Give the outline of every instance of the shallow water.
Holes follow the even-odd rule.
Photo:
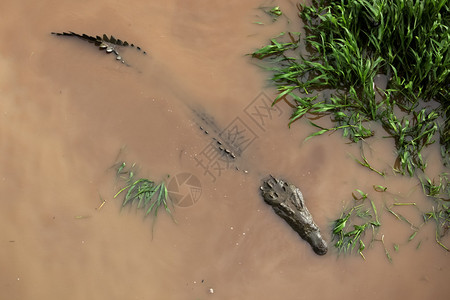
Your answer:
[[[359,149],[336,134],[303,141],[314,129],[304,120],[286,129],[291,108],[283,102],[271,110],[268,105],[276,92],[266,84],[266,75],[245,55],[287,27],[298,30],[293,4],[289,2],[233,1],[130,1],[7,1],[0,3],[0,10],[7,13],[2,19],[0,53],[0,214],[0,283],[2,299],[287,299],[329,299],[356,295],[365,299],[444,299],[448,294],[449,254],[434,242],[434,223],[425,224],[413,241],[408,242],[412,229],[383,210],[384,203],[415,202],[421,211],[430,211],[430,201],[424,198],[417,181],[392,174],[391,165],[395,158],[390,139],[374,138],[366,149],[366,155],[376,168],[388,171],[388,176],[384,178],[358,165],[351,156],[359,157]],[[365,252],[366,260],[356,255],[337,257],[334,248],[321,258],[266,206],[259,195],[259,181],[269,173],[283,177],[301,188],[308,206],[325,239],[330,243],[330,224],[351,201],[351,192],[357,188],[368,192],[379,208],[382,225],[377,237],[382,238],[393,260],[390,264],[380,241]],[[186,173],[199,179],[190,183],[196,190],[183,186],[178,194],[193,193],[191,203],[175,207],[173,213],[177,223],[161,211],[152,232],[152,220],[134,209],[120,210],[120,200],[112,198],[118,188],[111,168],[120,153],[119,158],[138,165],[142,175],[157,179]],[[124,49],[122,54],[133,67],[126,67],[86,42],[73,38],[51,36],[50,31],[69,31],[94,35],[106,33],[137,44],[149,53],[145,56],[133,49]],[[239,131],[241,152],[232,166],[208,155],[212,136],[223,138]],[[274,23],[257,8],[262,5],[271,6],[280,5],[284,11],[292,10],[289,24],[284,17]],[[199,127],[202,121],[191,109],[208,113],[223,132],[205,134]],[[427,153],[431,172],[440,173],[438,152],[433,148]],[[417,225],[421,224],[420,214],[409,207],[402,207],[402,213]],[[388,193],[375,193],[373,184],[388,186]],[[393,244],[399,244],[399,252],[394,251]],[[317,121],[327,126],[326,119]],[[450,244],[448,236],[442,243]]]

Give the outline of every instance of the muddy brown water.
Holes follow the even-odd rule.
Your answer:
[[[430,202],[423,197],[417,181],[392,174],[390,166],[395,159],[390,139],[374,138],[366,154],[375,167],[389,171],[385,179],[356,164],[349,155],[358,156],[359,147],[347,144],[338,134],[302,141],[313,130],[305,121],[295,123],[288,131],[287,119],[292,110],[283,102],[270,112],[264,103],[276,94],[265,82],[267,75],[254,65],[246,54],[286,28],[297,31],[298,25],[292,2],[232,1],[8,1],[1,1],[0,88],[0,289],[1,299],[322,299],[353,297],[368,299],[444,299],[448,294],[449,254],[434,242],[434,224],[424,225],[414,240],[408,244],[411,228],[383,212],[378,238],[382,237],[394,261],[389,264],[381,241],[365,251],[366,262],[357,255],[337,257],[333,248],[321,258],[263,203],[258,190],[261,178],[272,172],[301,187],[309,209],[330,245],[330,224],[351,201],[351,192],[357,188],[368,191],[382,211],[384,201],[416,202],[423,211],[430,210]],[[120,200],[112,198],[117,188],[110,167],[125,144],[124,159],[139,164],[141,175],[156,178],[185,173],[198,177],[201,193],[194,205],[173,208],[175,223],[164,212],[158,215],[152,239],[152,221],[136,209],[120,210]],[[193,106],[207,112],[221,128],[246,130],[245,148],[238,160],[241,170],[204,168],[211,136],[202,132],[192,111]],[[66,30],[93,35],[107,33],[141,46],[149,55],[144,56],[127,49],[122,53],[134,67],[128,68],[89,44],[76,39],[54,37],[49,32]],[[290,22],[283,18],[274,24],[256,7],[277,5],[289,12]],[[426,152],[432,172],[440,173],[437,148]],[[390,193],[378,194],[371,189],[374,184],[388,186]],[[420,225],[420,215],[405,208],[404,214]],[[107,201],[100,211],[101,197]],[[393,250],[393,244],[399,244],[399,252]]]

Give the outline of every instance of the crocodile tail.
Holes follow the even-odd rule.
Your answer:
[[[72,36],[77,37],[88,42],[93,43],[101,49],[105,49],[108,46],[104,43],[114,44],[112,45],[122,46],[135,48],[144,54],[148,53],[141,48],[142,47],[136,46],[132,43],[131,44],[126,41],[123,41],[114,37],[115,36],[111,35],[109,37],[105,34],[102,35],[102,37],[98,36],[98,35],[94,37],[83,33],[84,34],[80,34],[70,31],[66,32],[52,32],[50,33],[59,36]]]

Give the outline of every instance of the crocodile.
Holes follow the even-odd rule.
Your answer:
[[[207,135],[210,135],[213,142],[214,147],[221,156],[225,156],[232,161],[241,155],[242,151],[239,147],[233,144],[226,136],[222,136],[223,131],[216,123],[214,119],[208,114],[199,109],[190,108],[198,121],[197,124],[202,132]]]
[[[264,201],[272,207],[276,214],[282,218],[299,234],[301,238],[307,241],[311,246],[316,254],[321,255],[326,254],[328,249],[327,244],[320,234],[319,228],[314,222],[312,217],[305,204],[301,191],[295,186],[284,181],[269,175],[269,178],[263,179],[263,183],[261,187],[261,193]]]
[[[99,50],[104,50],[108,53],[114,53],[116,56],[116,60],[128,66],[129,66],[122,57],[119,53],[120,47],[130,47],[135,48],[139,51],[141,51],[144,55],[148,53],[143,50],[139,46],[135,46],[133,43],[129,43],[126,41],[122,41],[121,39],[117,39],[112,35],[109,37],[105,34],[101,37],[97,35],[96,37],[85,34],[80,34],[70,31],[68,32],[50,32],[54,35],[61,36],[77,37],[83,40],[93,44],[99,48]]]
[[[199,122],[197,123],[204,134],[210,135],[213,141],[213,145],[216,150],[222,157],[226,157],[226,159],[233,161],[239,156],[242,150],[233,146],[231,142],[225,139],[220,137],[222,131],[215,123],[214,119],[200,109],[196,109],[189,107],[191,111],[195,114],[196,118]],[[141,49],[142,48],[116,38],[112,34],[109,38],[105,33],[102,37],[98,36],[92,36],[85,34],[79,34],[72,31],[67,32],[51,32],[51,34],[59,36],[76,37],[93,44],[99,48],[99,50],[104,50],[108,53],[114,53],[117,60],[129,66],[119,53],[120,47],[130,47],[135,48],[140,51],[145,55],[147,52]],[[240,169],[237,166],[236,169]]]
[[[302,194],[298,188],[293,185],[278,179],[270,175],[269,178],[265,179],[261,188],[262,195],[266,203],[272,206],[273,210],[282,218],[305,240],[311,245],[315,253],[319,255],[323,255],[327,253],[327,243],[323,240],[318,227],[314,222],[312,217],[305,205]],[[211,137],[213,146],[220,155],[227,158],[232,161],[237,160],[243,151],[238,146],[234,145],[232,141],[228,140],[226,135],[222,135],[222,131],[212,118],[201,109],[189,107],[198,121],[197,124],[202,132]],[[79,34],[71,32],[52,32],[52,34],[59,36],[67,36],[76,37],[94,44],[101,50],[105,50],[108,53],[114,53],[118,61],[126,64],[119,53],[120,47],[125,47],[130,46],[146,54],[141,48],[122,40],[117,39],[113,36],[108,37],[104,33],[103,37],[97,36],[95,37],[84,34]],[[237,165],[235,170],[241,170]],[[243,173],[249,173],[245,169]]]

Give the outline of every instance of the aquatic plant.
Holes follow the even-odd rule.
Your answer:
[[[393,163],[393,171],[420,178],[424,173],[427,165],[422,155],[423,149],[438,141],[444,167],[450,165],[450,6],[447,0],[372,0],[333,1],[325,0],[313,0],[311,5],[298,5],[299,15],[303,21],[306,35],[303,39],[293,37],[292,33],[283,33],[271,40],[270,44],[255,51],[253,57],[271,63],[267,68],[273,72],[271,80],[280,92],[273,103],[283,100],[294,108],[288,126],[308,114],[317,117],[329,115],[334,123],[333,128],[325,128],[309,120],[310,125],[320,129],[309,135],[306,139],[340,130],[351,142],[360,142],[375,135],[370,123],[378,121],[395,142],[397,158]],[[361,224],[349,231],[342,231],[350,217],[359,209],[355,206],[336,220],[333,235],[338,238],[336,246],[339,250],[364,246],[360,238],[371,222]],[[434,210],[424,215],[426,220],[434,219],[437,223],[437,237],[448,230],[448,202],[441,200],[434,202]],[[382,176],[386,174],[373,168],[362,153],[362,160],[355,159],[358,163]],[[439,188],[448,198],[450,194],[448,188]],[[426,181],[424,186],[436,189],[431,182]]]
[[[137,203],[136,208],[145,210],[145,217],[151,213],[156,217],[160,207],[164,207],[165,211],[172,216],[168,203],[169,200],[167,188],[163,180],[158,185],[155,181],[145,178],[136,178],[136,165],[134,164],[128,168],[126,162],[120,162],[115,165],[116,173],[116,178],[121,182],[125,184],[113,197],[116,198],[123,194],[122,208],[128,205],[133,205],[133,203]]]
[[[339,253],[344,252],[352,252],[357,245],[357,252],[365,259],[363,252],[366,246],[363,240],[365,233],[368,228],[372,228],[372,242],[375,238],[375,230],[381,225],[379,221],[376,207],[373,201],[369,199],[370,203],[369,207],[365,201],[369,196],[361,190],[355,190],[359,193],[359,197],[353,194],[355,201],[354,205],[349,209],[345,211],[341,214],[341,217],[334,221],[332,231],[332,239],[336,241],[335,246],[338,250]]]
[[[283,14],[279,6],[272,7],[262,6],[258,8],[260,10],[270,17],[272,20],[272,22],[274,22],[278,20],[278,18],[282,16]],[[256,21],[255,24],[263,25],[264,23],[260,21]]]
[[[265,58],[278,62],[277,66],[270,68],[274,73],[272,79],[280,92],[274,103],[288,95],[295,103],[296,108],[290,119],[289,125],[306,114],[331,115],[336,126],[330,129],[322,128],[314,136],[339,129],[354,142],[373,136],[369,121],[378,121],[395,140],[398,157],[398,171],[413,176],[417,168],[424,170],[426,166],[420,153],[423,148],[435,142],[434,137],[439,132],[443,158],[448,159],[450,139],[449,127],[450,85],[450,9],[447,1],[428,0],[424,1],[385,0],[371,1],[362,0],[350,1],[334,1],[314,0],[311,6],[299,5],[300,15],[305,24],[306,36],[303,41],[309,55],[292,51],[299,47],[300,40],[282,40],[288,35],[284,34],[271,40],[271,44],[263,47],[253,53],[253,57],[261,59]],[[387,79],[387,88],[375,85],[375,77],[381,75]],[[319,93],[324,87],[335,91],[328,98]],[[424,108],[423,102],[436,101],[436,108]]]
[[[450,252],[450,249],[443,244],[440,240],[443,236],[447,234],[450,227],[450,186],[448,176],[448,174],[444,173],[439,176],[439,183],[436,183],[428,178],[421,180],[422,186],[425,194],[429,197],[433,199],[435,205],[432,207],[432,211],[423,214],[424,220],[426,222],[430,220],[434,220],[436,224],[436,229],[435,238],[437,243],[446,250]]]

